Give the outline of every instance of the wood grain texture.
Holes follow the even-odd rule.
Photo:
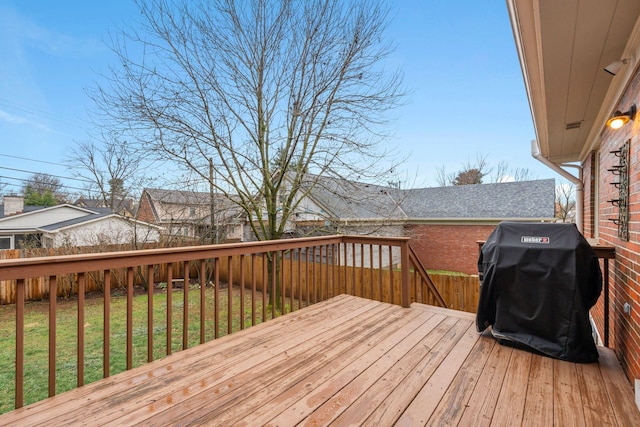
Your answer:
[[[594,425],[633,426],[640,418],[640,413],[634,403],[631,387],[611,350],[599,347],[600,362],[586,365],[555,360],[498,344],[489,333],[476,333],[473,315],[419,304],[406,308],[357,297],[341,295],[237,333],[178,353],[0,416],[0,425],[170,425],[274,425],[364,425],[369,426],[412,425],[462,426],[503,425]]]

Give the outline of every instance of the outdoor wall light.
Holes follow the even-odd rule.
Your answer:
[[[636,106],[637,105],[633,104],[628,111],[623,113],[619,111],[614,112],[613,116],[606,122],[607,126],[613,129],[619,129],[627,123],[635,118],[636,112]]]
[[[621,68],[629,62],[629,59],[624,59],[616,61],[615,61],[611,63],[604,68],[604,71],[614,76],[618,73]]]

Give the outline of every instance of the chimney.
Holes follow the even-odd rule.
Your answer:
[[[5,217],[9,216],[23,213],[24,207],[24,199],[22,196],[10,195],[6,195],[3,197],[4,209],[4,215]]]

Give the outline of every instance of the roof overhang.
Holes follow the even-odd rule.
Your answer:
[[[557,164],[582,161],[589,152],[599,147],[600,137],[606,122],[615,109],[640,59],[640,0],[506,0],[533,119],[536,136],[542,156]],[[628,59],[627,64],[614,76],[604,71],[607,65],[622,59]]]

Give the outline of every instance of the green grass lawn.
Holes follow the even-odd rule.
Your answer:
[[[48,302],[28,302],[25,307],[25,370],[24,397],[25,405],[48,397]],[[57,367],[56,372],[57,394],[75,388],[77,381],[77,302],[73,300],[60,300],[57,309]],[[0,414],[14,409],[15,381],[15,306],[0,306]],[[85,384],[101,379],[103,374],[103,298],[88,298],[85,302]],[[115,296],[111,298],[110,375],[126,370],[126,296]],[[147,294],[134,297],[133,320],[133,366],[139,366],[147,362]],[[166,356],[166,314],[167,296],[165,291],[154,294],[154,335],[153,342],[155,360]],[[172,294],[172,352],[182,350],[183,290],[175,290]],[[189,348],[200,343],[200,316],[199,289],[192,289],[189,293],[189,317],[188,338]],[[205,336],[207,341],[214,338],[214,310],[215,292],[211,289],[206,289]],[[219,336],[227,335],[227,288],[219,291]],[[233,332],[240,329],[240,305],[239,290],[235,288],[233,302]],[[245,312],[242,320],[247,328],[251,325],[251,292],[245,292]],[[256,323],[261,322],[262,296],[258,293],[256,304]]]

